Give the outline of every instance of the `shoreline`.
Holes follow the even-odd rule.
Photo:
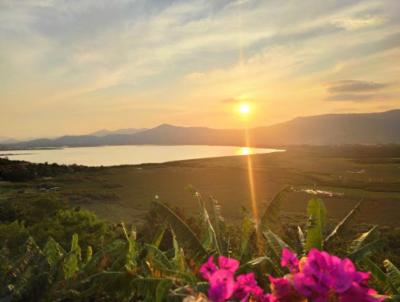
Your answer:
[[[0,158],[6,158],[11,160],[28,162],[34,164],[43,164],[45,163],[71,166],[76,165],[91,167],[111,167],[126,166],[157,165],[183,161],[208,159],[230,157],[285,152],[285,149],[279,149],[236,146],[191,145],[123,145],[113,146],[108,145],[97,148],[96,152],[91,152],[96,148],[81,147],[82,151],[78,150],[79,147],[70,148],[48,149],[40,149],[30,150],[35,152],[22,152],[27,150],[17,150],[21,153],[0,151]],[[39,153],[42,151],[58,151],[62,152],[65,149],[65,153]],[[105,155],[116,160],[104,159]],[[201,147],[200,151],[195,149]],[[67,150],[74,150],[71,153]]]

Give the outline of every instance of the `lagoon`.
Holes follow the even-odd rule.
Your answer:
[[[182,160],[219,157],[239,155],[244,156],[252,154],[269,153],[283,151],[277,149],[224,146],[186,145],[125,145],[123,146],[110,146],[82,147],[51,149],[18,150],[8,151],[0,151],[0,157],[7,157],[12,160],[22,160],[37,163],[50,163],[65,164],[69,165],[74,164],[89,166],[104,166],[131,165],[147,163],[161,163]]]

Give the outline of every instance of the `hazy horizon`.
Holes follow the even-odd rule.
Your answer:
[[[87,134],[101,129],[150,128],[163,123],[186,126],[204,126],[214,128],[243,128],[243,120],[235,111],[238,104],[244,102],[251,104],[252,110],[248,123],[251,127],[266,126],[290,120],[296,117],[332,113],[377,112],[400,108],[400,92],[398,78],[400,71],[398,60],[400,53],[400,2],[395,0],[377,0],[325,1],[309,0],[300,2],[243,0],[237,1],[173,1],[122,1],[114,2],[89,0],[76,2],[47,0],[29,1],[7,1],[0,2],[0,106],[0,136],[19,139]]]
[[[137,132],[148,130],[159,127],[164,125],[168,125],[170,126],[187,128],[194,127],[203,127],[213,129],[217,129],[226,130],[230,129],[245,130],[242,124],[238,126],[240,127],[235,128],[213,127],[194,125],[184,125],[168,123],[160,123],[146,128],[134,127],[135,126],[124,128],[110,129],[106,128],[98,129],[93,129],[92,131],[85,133],[77,133],[73,134],[69,133],[61,133],[57,135],[49,136],[44,136],[20,137],[0,136],[0,142],[3,140],[13,140],[26,141],[45,138],[46,139],[51,139],[58,138],[64,136],[72,136],[95,135],[101,136],[109,134],[98,134],[98,132],[105,131],[113,133],[122,130],[140,130]],[[400,108],[394,108],[394,109],[375,112],[370,112],[348,113],[329,113],[321,115],[299,116],[270,125],[257,125],[252,128],[259,128],[271,126],[291,121],[297,118],[305,118],[310,117],[327,115],[334,114],[334,115],[339,114],[339,115],[346,114],[352,114],[375,113],[382,113],[390,111],[395,111],[400,110]]]

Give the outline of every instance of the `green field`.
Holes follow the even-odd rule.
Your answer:
[[[64,174],[54,177],[19,183],[0,182],[0,198],[17,197],[22,198],[34,195],[53,195],[67,201],[70,205],[86,208],[94,211],[101,217],[111,221],[123,221],[139,225],[156,194],[161,200],[179,207],[189,214],[195,214],[198,208],[197,203],[186,188],[190,184],[199,191],[203,197],[212,196],[220,202],[223,215],[232,222],[239,220],[241,216],[241,207],[250,208],[250,196],[247,157],[235,156],[231,157],[183,161],[167,163],[103,168]],[[289,148],[286,152],[251,156],[255,183],[256,198],[261,212],[276,193],[288,185],[292,187],[292,191],[287,195],[283,204],[283,211],[285,218],[290,219],[304,215],[307,201],[311,196],[318,196],[325,201],[331,217],[338,219],[342,217],[360,200],[364,201],[361,209],[360,222],[392,226],[400,226],[400,153],[398,147],[344,147],[340,148],[316,147]],[[308,189],[332,192],[332,196],[321,193],[315,195],[303,191]],[[56,187],[54,191],[42,189]]]
[[[268,289],[267,275],[283,276],[287,273],[275,264],[280,262],[283,248],[288,246],[299,255],[305,255],[314,247],[354,262],[359,270],[371,272],[370,286],[393,298],[386,301],[396,301],[399,290],[393,286],[398,279],[400,247],[399,207],[400,197],[400,146],[348,147],[296,147],[280,153],[183,161],[159,164],[97,168],[72,165],[38,164],[0,159],[0,284],[0,301],[182,301],[182,295],[206,293],[203,283],[198,274],[200,266],[209,255],[228,255],[241,261],[243,270],[257,273],[259,284]],[[249,182],[249,160],[251,160],[256,200],[262,218],[259,225],[252,218]],[[221,206],[221,216],[218,204],[204,202],[208,195],[218,199]],[[194,193],[193,187],[203,196],[199,199]],[[155,198],[168,203],[152,202]]]

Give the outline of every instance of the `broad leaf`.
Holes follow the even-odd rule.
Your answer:
[[[363,233],[358,236],[350,245],[350,247],[349,252],[351,253],[359,249],[366,244],[366,242],[370,239],[374,232],[377,228],[377,226],[374,226],[366,232]]]
[[[260,220],[260,224],[262,229],[266,227],[273,231],[276,235],[277,234],[281,236],[284,234],[280,218],[281,208],[282,201],[285,199],[287,193],[291,191],[292,189],[289,185],[277,193],[273,198],[266,209]]]
[[[305,254],[306,241],[304,233],[301,227],[299,226],[297,226],[298,235],[298,239],[300,243],[301,250],[301,254]]]
[[[276,261],[280,261],[282,253],[283,248],[289,248],[288,244],[285,243],[284,240],[270,230],[266,229],[263,233],[264,237],[266,240],[266,245],[272,259]]]
[[[308,203],[307,213],[308,215],[307,234],[306,239],[305,250],[308,251],[313,248],[322,249],[323,247],[323,234],[326,221],[326,209],[324,203],[319,199],[311,199]]]
[[[186,270],[186,262],[183,249],[180,247],[175,234],[173,230],[171,230],[173,239],[174,256],[173,261],[175,265],[175,269],[178,271],[183,272]]]
[[[79,245],[78,239],[78,235],[77,234],[73,234],[71,242],[71,248],[69,252],[66,256],[64,260],[63,268],[64,274],[65,279],[69,279],[73,277],[75,273],[79,271],[79,266],[81,259],[81,249]]]
[[[156,294],[155,301],[157,302],[161,302],[166,300],[169,290],[172,286],[172,282],[170,280],[166,279],[164,279],[159,282],[156,289]]]
[[[206,257],[207,253],[203,246],[198,238],[188,225],[177,215],[169,207],[162,203],[156,202],[157,209],[160,215],[160,216],[164,217],[174,231],[177,238],[180,242],[184,242],[186,244],[191,248],[193,252],[202,257]]]
[[[50,267],[55,267],[63,257],[65,252],[59,243],[57,243],[51,236],[48,241],[46,243],[44,249],[43,247],[43,252],[45,256]]]
[[[345,229],[351,222],[355,215],[358,211],[362,203],[362,201],[361,201],[356,204],[356,206],[340,221],[329,235],[324,239],[325,244],[327,243],[342,233]]]
[[[387,272],[387,277],[389,281],[393,286],[395,291],[394,294],[400,294],[400,270],[389,260],[385,260],[384,263],[385,268]]]
[[[122,228],[128,245],[127,248],[126,259],[125,268],[129,271],[133,271],[136,267],[137,266],[136,259],[137,255],[136,238],[136,232],[132,230],[130,233],[128,233],[124,224],[122,222]]]

